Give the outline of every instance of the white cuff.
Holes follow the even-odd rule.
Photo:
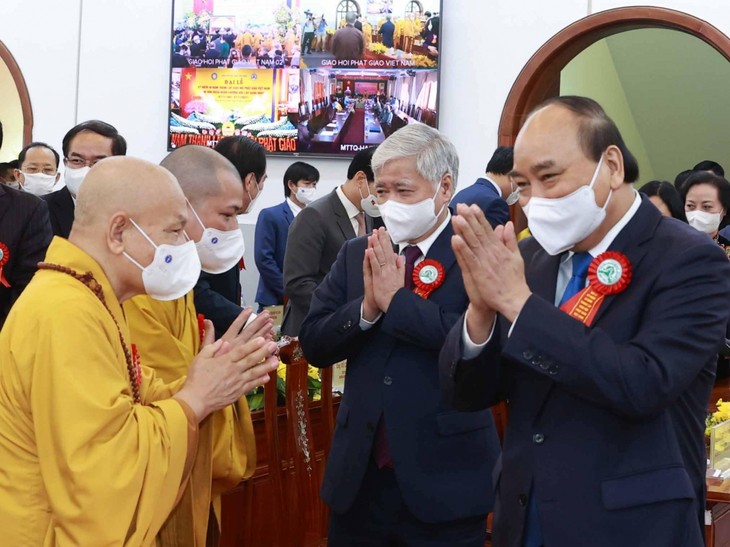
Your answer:
[[[491,328],[489,336],[483,343],[479,344],[474,343],[468,334],[467,323],[467,317],[468,311],[465,313],[462,332],[463,352],[463,359],[466,360],[472,359],[478,356],[491,339],[493,335],[497,319],[496,314]]]
[[[382,312],[378,314],[378,315],[372,322],[364,319],[364,303],[361,303],[360,315],[360,319],[359,323],[360,329],[364,331],[368,330],[374,326],[378,322],[382,316]]]

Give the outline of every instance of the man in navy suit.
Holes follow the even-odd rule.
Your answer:
[[[441,372],[447,398],[463,409],[479,410],[507,397],[509,416],[501,461],[494,470],[496,501],[493,542],[495,546],[585,545],[704,546],[705,467],[704,423],[716,368],[716,354],[723,341],[730,308],[730,266],[720,247],[685,224],[663,216],[630,185],[638,178],[638,164],[625,145],[615,124],[595,101],[580,97],[557,97],[544,102],[528,118],[515,143],[513,179],[521,189],[521,201],[534,237],[517,244],[512,223],[493,231],[477,207],[458,207],[453,245],[470,299],[468,311],[452,330],[441,354]]]
[[[492,227],[506,223],[509,219],[509,206],[517,202],[519,191],[510,180],[509,175],[513,166],[513,147],[498,147],[488,163],[485,177],[478,178],[475,183],[459,191],[452,200],[451,205],[454,209],[460,202],[469,205],[476,204],[481,208]]]
[[[284,173],[284,185],[285,201],[275,206],[263,209],[260,213],[256,225],[254,258],[260,277],[256,297],[260,309],[267,306],[283,304],[284,291],[283,278],[283,265],[289,227],[293,220],[301,210],[315,199],[316,186],[320,176],[318,170],[308,163],[296,161]]]
[[[42,197],[48,205],[53,234],[64,238],[68,238],[75,215],[75,199],[84,178],[92,166],[102,159],[112,156],[126,155],[127,142],[118,132],[114,126],[99,120],[88,120],[75,126],[67,132],[62,141],[62,148],[65,170],[64,175],[65,187]]]
[[[438,374],[438,355],[447,334],[467,306],[467,297],[450,243],[453,234],[449,204],[458,175],[458,158],[454,146],[435,129],[414,123],[399,130],[381,144],[372,159],[379,209],[386,227],[344,243],[329,274],[315,291],[298,339],[309,362],[322,368],[347,358],[345,389],[324,477],[322,495],[332,510],[328,540],[330,546],[484,546],[487,514],[492,508],[490,473],[500,449],[489,408],[477,413],[459,412],[441,399]]]

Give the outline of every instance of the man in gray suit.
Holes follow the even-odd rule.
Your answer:
[[[370,164],[375,146],[361,151],[355,155],[348,168],[347,181],[328,195],[313,202],[300,212],[290,226],[283,270],[285,295],[288,299],[281,330],[283,335],[298,336],[301,324],[308,312],[313,292],[329,271],[345,241],[372,232],[373,220],[370,215],[379,215],[371,189],[374,184],[374,175]]]

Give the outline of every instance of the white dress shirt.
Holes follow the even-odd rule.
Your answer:
[[[286,202],[290,209],[294,217],[295,217],[301,212],[302,208],[295,203],[294,202],[290,197],[286,197]]]
[[[483,178],[493,185],[493,186],[496,190],[498,196],[503,197],[501,189],[494,180],[493,180],[489,177],[485,175]]]
[[[635,215],[641,204],[641,197],[635,190],[635,197],[631,206],[616,224],[610,229],[599,243],[588,251],[594,258],[606,251],[618,235]],[[567,251],[561,259],[556,284],[555,299],[554,304],[558,305],[572,276],[572,261],[573,251]],[[475,344],[471,339],[467,331],[467,323],[465,318],[462,335],[464,349],[463,359],[471,359],[476,357],[490,340],[494,330],[494,324],[489,336],[483,344]],[[509,329],[508,336],[510,336],[519,317],[519,314]]]

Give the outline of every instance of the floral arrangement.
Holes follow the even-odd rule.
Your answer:
[[[719,398],[716,404],[717,410],[706,417],[706,428],[705,433],[709,438],[711,427],[718,425],[730,419],[730,401],[724,401]]]
[[[412,59],[415,64],[415,66],[419,67],[432,68],[437,66],[437,62],[424,55],[414,55]]]
[[[374,53],[385,53],[389,50],[386,46],[381,43],[374,42],[369,45],[369,50],[373,52]]]
[[[308,396],[310,400],[317,401],[321,400],[321,383],[319,371],[316,367],[308,365]],[[277,371],[276,383],[277,395],[277,404],[281,406],[285,404],[286,396],[286,365],[280,361]],[[247,395],[247,401],[251,412],[262,409],[264,405],[264,390],[263,386],[259,386]]]

